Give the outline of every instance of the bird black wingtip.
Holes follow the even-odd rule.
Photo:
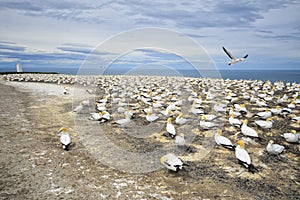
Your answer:
[[[246,58],[248,57],[248,54],[247,54],[243,57]]]

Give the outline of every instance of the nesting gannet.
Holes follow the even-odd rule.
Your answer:
[[[239,58],[235,58],[229,51],[224,48],[226,47],[222,47],[224,51],[229,57],[231,60],[228,64],[229,65],[236,64],[234,63],[240,62],[247,58],[249,56],[247,55],[243,56],[245,57]]]
[[[273,122],[274,121],[270,118],[265,119],[267,120],[259,120],[255,121],[255,125],[256,124],[260,127],[264,129],[268,129],[272,128]]]
[[[102,116],[100,120],[100,122],[106,122],[110,120],[110,113],[104,110],[103,112],[102,110]]]
[[[183,165],[185,165],[181,159],[175,155],[171,153],[161,157],[160,160],[160,161],[167,169],[177,172],[183,168]]]
[[[243,124],[242,123],[239,119],[234,118],[234,113],[231,113],[230,115],[229,122],[232,126],[236,126],[239,127]]]
[[[167,122],[166,129],[168,133],[169,133],[172,138],[174,138],[176,134],[176,131],[174,126],[171,121],[172,119],[170,116],[167,120]]]
[[[213,106],[213,110],[217,112],[226,112],[226,110],[225,106],[219,103],[217,103]]]
[[[106,103],[100,103],[96,102],[95,105],[96,103],[96,110],[101,111],[99,112],[104,111],[106,110]]]
[[[150,114],[152,113],[148,110],[146,117],[146,119],[148,122],[152,122],[156,121],[159,117],[153,114]]]
[[[267,109],[263,112],[260,112],[256,113],[253,117],[257,116],[263,119],[266,119],[272,116],[272,112],[268,109],[270,108],[265,108]]]
[[[177,124],[183,125],[184,124],[188,121],[187,120],[186,118],[183,118],[183,114],[182,113],[178,113],[180,114],[176,117],[175,122]]]
[[[287,105],[288,108],[293,109],[296,107],[295,102],[293,99],[291,103]]]
[[[235,149],[235,155],[239,162],[240,163],[248,169],[248,171],[254,173],[255,171],[259,171],[253,166],[255,165],[251,164],[251,159],[248,153],[245,149],[245,145],[243,141],[244,140],[240,140],[236,143],[238,144]]]
[[[274,144],[274,141],[272,140],[270,140],[266,148],[267,152],[271,154],[277,154],[275,155],[282,153],[284,149],[284,146],[282,146],[278,144]]]
[[[200,123],[200,127],[202,127],[204,129],[210,129],[216,127],[218,127],[216,126],[218,125],[213,122],[208,122],[207,123],[206,118],[204,114],[201,118]]]
[[[233,115],[237,117],[241,116],[241,113],[239,112],[234,111],[234,107],[233,104],[229,111],[229,115],[233,114]]]
[[[258,137],[258,135],[256,131],[252,128],[247,125],[248,121],[246,118],[243,122],[243,123],[241,127],[241,131],[243,135],[253,137]]]
[[[194,103],[190,111],[194,114],[196,115],[201,114],[205,113],[204,112],[203,108],[202,110],[200,106],[199,108],[196,103]]]
[[[291,130],[291,132],[289,133],[284,133],[280,136],[284,137],[287,142],[292,143],[298,143],[298,137],[299,137],[295,130]]]
[[[295,116],[297,117],[294,117],[290,120],[292,121],[296,121],[300,120],[300,116]]]
[[[116,124],[123,125],[129,123],[131,120],[129,115],[127,114],[125,114],[125,118],[117,120],[118,121],[115,121]]]
[[[275,108],[271,108],[270,110],[274,115],[278,115],[281,114],[282,110],[280,106],[278,104]]]
[[[234,104],[234,107],[236,111],[241,113],[242,114],[247,114],[247,110],[245,106],[245,104],[238,105],[240,104]]]
[[[64,150],[68,151],[71,143],[71,138],[67,131],[67,128],[63,127],[59,130],[60,137],[60,141]]]
[[[102,117],[102,113],[100,112],[96,113],[90,113],[91,115],[91,120],[99,121]]]
[[[227,138],[223,136],[222,135],[222,130],[217,130],[217,131],[214,136],[215,142],[219,145],[221,145],[232,150],[236,149],[235,148],[235,147],[228,138]]]

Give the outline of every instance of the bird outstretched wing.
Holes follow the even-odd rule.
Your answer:
[[[229,58],[234,59],[236,58],[229,52],[229,51],[224,48],[226,47],[222,47],[224,51],[229,57]]]

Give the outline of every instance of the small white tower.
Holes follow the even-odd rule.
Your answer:
[[[22,72],[22,67],[20,63],[18,63],[17,62],[16,67],[17,72]]]

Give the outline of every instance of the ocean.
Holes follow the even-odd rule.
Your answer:
[[[241,80],[239,79],[254,80],[261,80],[266,81],[270,80],[272,82],[278,81],[289,82],[295,82],[300,83],[300,70],[234,70],[230,70],[219,70],[219,75],[224,79],[234,79]],[[206,74],[214,74],[217,72],[209,71],[203,71],[204,76],[202,76],[195,70],[176,70],[178,71],[172,70],[158,71],[156,70],[155,72],[151,71],[152,72],[142,71],[141,74],[144,75],[160,75],[165,76],[169,75],[176,76],[198,77],[215,78],[212,76]],[[78,68],[38,68],[40,69],[35,68],[27,69],[23,67],[23,72],[55,72],[63,74],[69,74],[76,75],[78,72]],[[107,75],[114,75],[135,74],[127,70],[121,69],[107,69],[104,74]],[[0,68],[0,72],[13,71],[13,69],[4,69],[6,70]],[[98,74],[93,72],[92,70],[85,70],[90,72],[86,74]],[[85,74],[81,72],[80,74]],[[137,74],[140,72],[136,72]]]

